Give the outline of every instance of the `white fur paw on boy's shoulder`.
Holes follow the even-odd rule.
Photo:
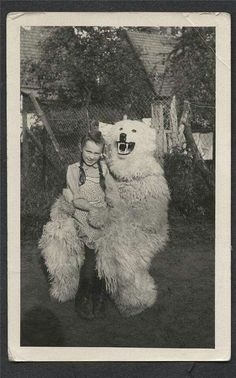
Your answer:
[[[89,224],[93,227],[99,229],[103,227],[106,222],[108,216],[108,212],[106,208],[97,208],[99,209],[94,208],[93,209],[89,211],[87,219]]]
[[[109,207],[114,207],[119,206],[120,203],[121,205],[121,199],[120,197],[116,192],[112,191],[107,191],[105,196],[106,202]]]

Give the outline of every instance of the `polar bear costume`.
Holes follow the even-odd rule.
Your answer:
[[[126,316],[138,314],[155,303],[157,296],[157,287],[149,271],[153,258],[166,244],[168,237],[168,219],[167,215],[169,196],[169,190],[161,168],[155,157],[156,149],[156,131],[140,121],[123,120],[113,125],[106,126],[102,131],[107,144],[106,155],[106,160],[109,172],[106,176],[106,196],[108,208],[91,211],[88,218],[91,225],[100,230],[95,241],[97,269],[100,277],[105,279],[107,289],[121,313]],[[78,289],[79,281],[79,274],[84,258],[83,243],[79,240],[75,221],[72,217],[74,207],[60,197],[53,206],[51,213],[51,221],[46,225],[39,245],[51,278],[51,295],[60,301],[64,301],[74,298]]]

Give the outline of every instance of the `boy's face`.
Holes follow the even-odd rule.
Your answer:
[[[84,146],[82,150],[82,156],[84,161],[86,165],[91,166],[92,166],[97,163],[100,158],[102,153],[103,147],[102,145],[99,145],[92,141],[87,141]]]

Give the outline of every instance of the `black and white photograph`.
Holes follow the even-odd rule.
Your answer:
[[[18,316],[16,332],[9,327],[9,352],[13,360],[114,360],[227,360],[230,356],[230,226],[230,96],[230,56],[225,49],[230,49],[230,19],[225,15],[220,16],[189,14],[182,18],[176,13],[150,17],[125,13],[125,17],[92,15],[60,14],[60,22],[47,13],[43,23],[34,13],[22,19],[8,15],[9,38],[17,37],[17,68],[9,47],[8,69],[10,81],[16,84],[8,98],[8,117],[16,117],[12,134],[8,134],[9,150],[9,169],[15,169],[8,184],[10,213],[9,222],[9,324]],[[226,34],[224,42],[219,43],[219,34],[223,29]],[[11,23],[17,22],[17,30],[10,35]],[[35,357],[38,349],[42,355]]]

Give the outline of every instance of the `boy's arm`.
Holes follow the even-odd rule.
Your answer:
[[[73,164],[68,166],[66,178],[67,186],[70,190],[75,198],[76,195],[78,198],[79,188],[79,168],[77,164]]]
[[[90,211],[92,208],[92,204],[87,200],[83,198],[74,198],[72,202],[75,208],[85,211]]]

